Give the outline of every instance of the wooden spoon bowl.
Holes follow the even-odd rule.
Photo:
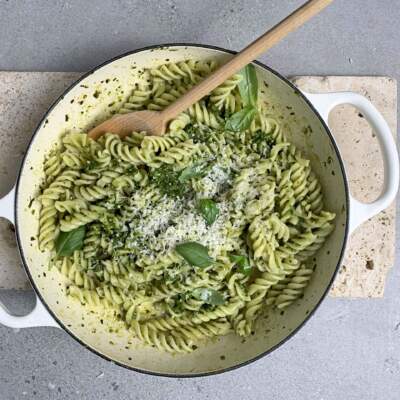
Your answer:
[[[164,119],[162,112],[154,111],[144,110],[130,113],[113,116],[111,119],[107,120],[96,127],[89,132],[89,136],[93,139],[97,139],[105,133],[113,133],[118,135],[124,137],[134,132],[140,132],[144,131],[149,135],[161,135],[165,133],[168,120]]]

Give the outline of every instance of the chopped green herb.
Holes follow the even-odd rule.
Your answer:
[[[206,126],[190,125],[185,128],[185,131],[188,135],[194,142],[195,143],[203,142],[204,143],[208,142],[213,136],[214,132],[208,127]]]
[[[95,160],[90,160],[88,161],[87,161],[85,169],[87,170],[85,171],[88,171],[96,169],[98,166],[99,168],[99,163]]]
[[[256,131],[258,132],[254,133],[251,139],[252,144],[250,148],[261,156],[266,158],[269,157],[270,151],[275,142],[272,136],[262,131]]]
[[[135,175],[139,170],[138,169],[135,165],[132,165],[128,167],[126,171],[129,174]]]
[[[163,166],[153,170],[150,175],[151,180],[163,194],[173,197],[180,197],[185,193],[187,189],[180,180],[180,172],[174,171],[172,167],[168,166]]]
[[[270,146],[272,146],[275,144],[275,140],[274,139],[271,135],[266,133],[262,131],[257,131],[252,137],[252,142],[255,143],[259,144],[262,143],[266,143]]]

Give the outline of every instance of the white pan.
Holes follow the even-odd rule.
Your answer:
[[[363,96],[352,93],[309,94],[301,92],[276,72],[261,63],[255,63],[260,82],[265,82],[264,94],[276,114],[282,115],[286,134],[308,157],[322,184],[327,209],[337,214],[336,228],[316,257],[317,268],[304,296],[283,313],[275,312],[267,319],[261,319],[254,335],[244,339],[232,334],[212,342],[187,355],[170,355],[142,345],[130,336],[125,329],[110,333],[107,320],[101,321],[101,316],[89,313],[79,302],[69,299],[65,294],[66,281],[55,268],[48,270],[48,254],[38,251],[36,241],[32,240],[38,232],[38,210],[28,205],[36,195],[43,176],[42,166],[45,155],[62,134],[71,130],[85,130],[93,124],[96,118],[104,118],[107,112],[128,97],[130,85],[140,68],[157,66],[162,63],[191,59],[214,59],[223,62],[232,56],[230,51],[209,46],[193,45],[168,45],[137,50],[118,57],[94,69],[69,88],[55,103],[46,114],[33,135],[21,166],[15,188],[0,201],[0,215],[14,223],[19,251],[28,277],[37,295],[36,306],[31,313],[23,317],[13,316],[0,306],[0,323],[13,328],[52,326],[63,329],[83,345],[104,358],[125,367],[138,371],[169,376],[198,376],[226,371],[248,363],[271,352],[298,331],[314,312],[327,293],[338,270],[349,234],[361,223],[387,207],[395,199],[399,181],[399,162],[394,140],[387,124],[375,107]],[[351,197],[341,156],[327,125],[328,114],[333,107],[343,103],[353,104],[365,116],[375,131],[380,144],[384,163],[385,179],[382,193],[374,203],[363,204]],[[97,89],[101,96],[92,96]],[[120,98],[115,100],[116,90]]]

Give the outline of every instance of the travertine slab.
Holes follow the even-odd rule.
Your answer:
[[[395,249],[395,203],[389,208],[372,218],[357,229],[350,238],[342,267],[331,290],[330,295],[340,297],[382,297],[384,292],[385,278],[390,268],[394,265]],[[371,202],[379,195],[383,181],[383,165],[377,140],[372,130],[360,112],[352,107],[347,105],[337,107],[330,116],[329,124],[343,156],[348,174],[351,192],[359,200],[365,202]],[[305,91],[319,93],[337,91],[351,91],[359,93],[367,97],[383,115],[395,136],[397,131],[396,123],[397,95],[396,81],[387,77],[352,77],[331,76],[327,77],[297,77],[292,79],[296,85]]]

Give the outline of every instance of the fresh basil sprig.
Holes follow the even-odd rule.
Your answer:
[[[216,203],[211,199],[200,199],[197,205],[197,207],[199,211],[208,225],[212,225],[218,216],[219,212],[219,209]]]
[[[241,110],[231,115],[227,121],[224,128],[230,131],[237,132],[245,130],[249,128],[254,117],[257,111],[253,106],[247,106]]]
[[[235,132],[242,131],[248,129],[257,111],[258,89],[258,81],[255,69],[252,64],[248,64],[240,73],[242,75],[242,79],[238,85],[244,108],[241,110],[231,115],[226,122],[225,129]]]
[[[242,69],[240,73],[243,79],[239,82],[238,86],[242,101],[245,107],[248,106],[257,107],[258,91],[258,81],[256,73],[255,68],[252,64],[248,64],[245,68]]]
[[[193,290],[192,293],[193,297],[194,297],[199,300],[203,301],[208,304],[215,305],[221,305],[225,303],[225,301],[222,295],[217,291],[213,289],[209,288],[200,287]]]
[[[236,264],[239,268],[239,271],[244,274],[246,275],[250,275],[252,272],[252,266],[251,266],[247,257],[242,255],[230,255],[230,260]]]
[[[199,243],[195,242],[187,242],[176,245],[175,249],[178,253],[180,255],[191,265],[203,268],[209,266],[215,261],[210,257],[208,253],[208,249],[204,246]]]
[[[61,232],[58,236],[55,242],[56,252],[58,256],[68,256],[72,255],[74,251],[82,248],[86,230],[86,226],[81,226],[69,232]]]

